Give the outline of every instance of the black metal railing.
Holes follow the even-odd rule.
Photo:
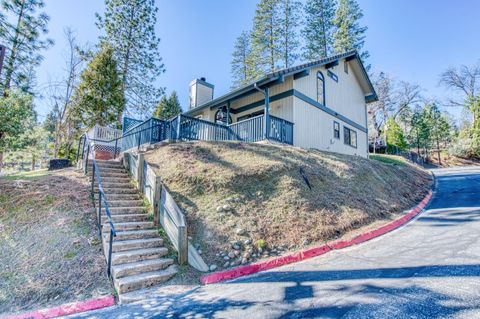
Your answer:
[[[102,181],[99,167],[94,157],[91,156],[92,167],[91,182],[91,192],[93,199],[94,207],[95,205],[95,185],[97,185],[98,193],[98,199],[97,222],[99,235],[105,254],[107,257],[107,273],[109,277],[111,277],[112,251],[113,240],[116,236],[116,232],[109,208],[108,202],[102,185]],[[105,213],[110,229],[108,241],[108,251],[105,252],[105,247],[103,244],[103,237],[102,230],[103,226],[102,221],[102,203],[105,210]],[[89,159],[92,148],[92,143],[87,136],[83,136],[83,147],[87,146],[86,159],[84,169],[85,174],[88,174]],[[80,143],[79,148],[80,150]]]
[[[268,136],[265,136],[265,116],[262,115],[231,124],[226,125],[195,118],[181,114],[169,120],[163,120],[155,118],[151,118],[136,125],[130,128],[120,137],[110,140],[102,140],[89,138],[86,134],[82,135],[79,142],[77,152],[77,163],[81,156],[81,160],[85,160],[85,154],[89,154],[91,148],[101,148],[101,143],[106,145],[113,146],[113,159],[123,151],[139,147],[145,144],[152,144],[169,139],[176,140],[190,140],[223,141],[231,140],[236,141],[254,142],[269,139],[283,143],[293,145],[293,133],[294,124],[286,120],[270,115],[266,124],[268,129]],[[94,142],[99,142],[98,145],[91,145],[85,142],[88,140]]]

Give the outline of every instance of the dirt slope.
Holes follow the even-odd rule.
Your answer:
[[[416,204],[424,197],[431,185],[430,174],[410,165],[393,165],[363,158],[267,144],[253,144],[233,142],[186,142],[167,145],[146,154],[146,158],[169,188],[177,202],[187,215],[189,234],[202,251],[207,262],[227,267],[253,261],[259,258],[278,254],[335,238],[379,220],[389,220]],[[237,253],[232,246],[236,240],[241,249]],[[224,257],[230,252],[237,254],[234,258]]]
[[[113,293],[106,272],[105,260],[102,253],[86,178],[81,173],[68,169],[54,172],[43,171],[0,177],[0,313],[12,313],[41,308]]]

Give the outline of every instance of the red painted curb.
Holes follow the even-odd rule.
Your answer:
[[[55,307],[43,309],[17,315],[13,315],[4,317],[0,317],[2,319],[41,319],[52,318],[93,310],[94,310],[115,305],[115,300],[113,296],[107,296],[100,298],[77,302],[70,303]]]
[[[201,284],[209,284],[236,278],[243,276],[278,267],[291,263],[322,255],[332,250],[336,250],[355,245],[380,236],[397,228],[403,225],[412,219],[420,213],[431,199],[433,191],[429,191],[425,197],[417,206],[412,209],[405,215],[376,229],[367,232],[359,235],[349,240],[341,240],[330,242],[320,246],[311,248],[297,252],[259,262],[252,264],[204,275],[200,279]]]

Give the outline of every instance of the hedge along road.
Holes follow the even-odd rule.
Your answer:
[[[437,189],[427,211],[416,220],[401,228],[381,237],[353,247],[330,252],[322,256],[220,284],[215,284],[187,289],[166,289],[164,295],[160,292],[151,299],[137,304],[123,305],[75,316],[93,318],[149,318],[153,317],[196,318],[312,318],[480,318],[480,168],[466,167],[435,170]]]

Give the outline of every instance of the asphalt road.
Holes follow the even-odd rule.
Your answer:
[[[150,300],[137,304],[123,305],[76,316],[86,318],[270,318],[480,318],[480,168],[436,169],[437,188],[428,210],[413,222],[384,236],[354,247],[328,253],[322,256],[222,284],[175,290],[171,288],[165,293],[160,293]]]

